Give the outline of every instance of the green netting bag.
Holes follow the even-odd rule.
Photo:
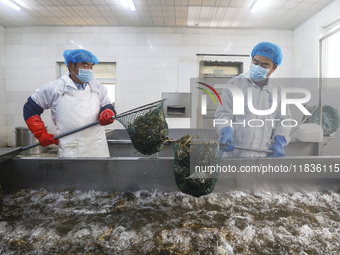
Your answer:
[[[197,197],[211,193],[215,186],[219,173],[207,171],[213,167],[219,164],[223,151],[219,150],[219,146],[218,142],[209,142],[199,139],[195,139],[191,136],[187,135],[178,140],[173,142],[174,156],[174,173],[177,186],[182,192]]]
[[[151,155],[155,153],[160,151],[163,147],[164,142],[169,141],[168,134],[168,126],[165,119],[163,108],[163,104],[165,100],[160,100],[137,108],[123,113],[123,114],[117,116],[117,120],[124,126],[128,133],[132,142],[133,146],[141,153],[145,155]]]

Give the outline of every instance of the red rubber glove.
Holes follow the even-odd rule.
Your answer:
[[[101,112],[99,121],[100,125],[104,126],[107,125],[112,124],[114,121],[115,120],[111,118],[116,115],[115,114],[111,109],[106,109]]]
[[[35,115],[26,120],[26,123],[31,132],[32,132],[39,141],[41,146],[45,147],[51,144],[54,144],[58,145],[59,143],[59,141],[55,139],[53,139],[54,135],[52,134],[47,133],[47,131],[44,123],[39,115]]]

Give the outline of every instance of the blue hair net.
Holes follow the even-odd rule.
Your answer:
[[[252,59],[255,55],[258,55],[266,57],[272,60],[274,64],[279,65],[282,63],[282,53],[280,48],[278,45],[268,42],[261,42],[254,47],[251,53],[251,55]]]
[[[97,63],[99,62],[95,55],[88,51],[83,49],[77,49],[73,50],[65,50],[63,54],[63,57],[64,55],[66,65],[71,61],[72,63],[87,62],[95,64],[99,64]]]

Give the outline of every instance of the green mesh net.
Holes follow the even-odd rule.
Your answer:
[[[133,146],[141,153],[145,155],[151,155],[155,153],[160,151],[163,147],[164,142],[168,141],[168,126],[166,122],[164,114],[163,107],[164,100],[161,100],[154,102],[129,111],[125,112],[121,115],[118,115],[116,119],[124,126],[128,133],[132,142]]]
[[[217,181],[218,173],[209,171],[210,166],[215,166],[220,163],[220,159],[223,153],[223,148],[221,151],[218,142],[210,142],[204,141],[198,137],[194,137],[187,135],[176,141],[168,137],[168,126],[165,119],[163,108],[164,99],[156,102],[134,109],[117,116],[117,120],[124,126],[128,133],[134,147],[140,152],[145,155],[151,155],[162,150],[164,143],[171,140],[174,151],[174,173],[177,186],[182,192],[197,197],[211,193],[213,190]]]
[[[219,164],[223,151],[219,149],[219,144],[216,142],[210,142],[204,141],[198,138],[195,139],[191,136],[187,135],[178,140],[173,143],[174,155],[174,173],[177,186],[182,192],[197,197],[211,193],[215,186],[218,176],[218,172],[210,172],[211,168]]]

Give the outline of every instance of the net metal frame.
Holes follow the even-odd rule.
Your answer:
[[[168,126],[166,122],[163,107],[164,101],[167,99],[162,99],[149,104],[144,105],[139,107],[125,112],[119,115],[115,118],[122,124],[127,131],[129,135],[133,145],[139,152],[145,155],[151,155],[161,150],[164,142],[168,139]],[[155,125],[138,128],[138,126],[136,130],[134,124],[140,117],[152,116],[154,121]],[[149,138],[152,133],[153,140]],[[143,132],[137,132],[144,128]]]
[[[180,139],[173,143],[174,157],[174,174],[177,187],[184,193],[197,197],[209,194],[213,191],[218,178],[218,173],[198,172],[194,172],[195,165],[206,167],[219,164],[223,151],[220,150],[219,144],[214,143],[201,140],[191,141],[187,144],[190,146],[181,146]]]
[[[125,121],[121,120],[125,117],[131,116],[133,114],[139,114],[138,116],[144,115],[146,113],[141,114],[141,112],[153,109],[157,109],[158,107],[163,106],[163,104],[166,99],[162,99],[139,107],[126,111],[124,113],[116,115],[116,119],[125,127],[127,122],[129,121],[123,120]],[[135,117],[133,117],[133,119],[134,121]]]

